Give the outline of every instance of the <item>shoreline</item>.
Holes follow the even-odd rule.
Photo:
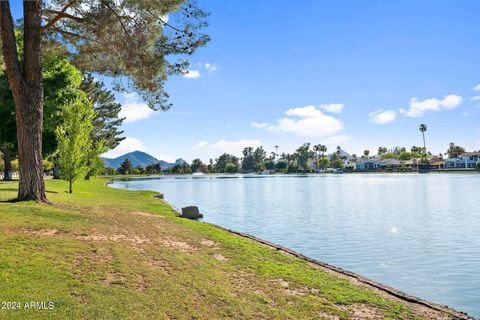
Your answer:
[[[310,257],[291,249],[280,245],[257,237],[250,234],[237,231],[209,222],[199,220],[197,222],[209,225],[232,234],[245,238],[277,251],[300,259],[314,265],[316,267],[323,269],[340,277],[345,278],[355,283],[359,283],[371,290],[376,291],[410,305],[414,305],[425,307],[432,310],[445,313],[454,319],[463,320],[476,320],[476,318],[463,311],[459,311],[446,305],[436,303],[417,297],[395,288],[373,280],[361,275]],[[165,194],[159,192],[153,196],[167,205],[174,211],[181,214],[181,210],[166,200],[156,196]],[[106,185],[113,183],[111,179]]]

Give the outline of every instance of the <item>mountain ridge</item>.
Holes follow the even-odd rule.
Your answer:
[[[187,162],[181,158],[178,159],[173,163],[162,160],[159,160],[151,155],[145,152],[139,151],[134,151],[120,156],[115,158],[111,158],[101,157],[106,167],[108,167],[116,169],[120,166],[122,162],[128,159],[132,162],[133,167],[141,166],[145,167],[149,165],[160,163],[162,168],[169,168],[181,163]]]

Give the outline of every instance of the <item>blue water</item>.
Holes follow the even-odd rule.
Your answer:
[[[165,194],[165,199],[176,206],[197,205],[205,215],[205,220],[228,228],[248,233],[293,249],[314,258],[363,275],[411,294],[467,312],[473,316],[480,317],[480,174],[440,174],[418,175],[412,174],[350,175],[339,175],[283,176],[229,176],[167,177],[114,182],[113,187],[140,190],[155,190]]]

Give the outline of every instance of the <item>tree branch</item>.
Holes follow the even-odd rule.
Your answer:
[[[126,27],[123,22],[121,17],[109,4],[104,1],[101,1],[102,4],[106,7],[113,12],[113,13],[117,18],[123,29],[125,33],[129,39],[131,44],[133,44],[133,40],[130,35]]]
[[[63,18],[69,18],[74,20],[78,22],[76,19],[82,19],[68,14],[67,15],[66,11],[69,8],[79,0],[72,0],[59,11],[51,10],[45,10],[52,13],[57,13],[57,15],[44,26],[40,27],[42,31],[46,30],[54,26],[57,22]]]
[[[69,38],[69,35],[71,38],[71,36],[86,40],[87,41],[96,42],[98,42],[93,39],[88,38],[82,35],[68,31],[59,29],[59,28],[54,26],[52,29],[53,30],[63,35],[64,37]]]
[[[150,15],[159,20],[164,25],[169,27],[177,32],[183,33],[187,35],[189,35],[189,33],[184,30],[182,30],[170,24],[160,17],[156,15],[149,10],[146,10]]]

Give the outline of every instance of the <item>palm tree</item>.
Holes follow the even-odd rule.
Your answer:
[[[323,160],[325,152],[327,152],[327,147],[324,145],[320,144],[313,146],[314,151],[316,151],[317,157],[317,164],[319,161],[319,152],[321,153],[321,157]],[[322,165],[322,169],[324,169],[323,167]]]
[[[370,153],[370,150],[364,150],[364,156],[367,160]]]
[[[325,145],[321,145],[320,150],[322,153],[322,157],[324,157],[324,153],[328,152],[327,151],[327,147]]]
[[[276,154],[276,159],[274,160],[277,160],[278,156],[278,150],[279,146],[277,145],[275,146]]]
[[[422,132],[424,147],[424,154],[426,157],[427,153],[425,138],[425,133],[427,130],[427,125],[425,124],[421,124],[419,128],[420,132]]]
[[[315,152],[316,155],[316,159],[315,168],[317,172],[318,170],[319,154],[321,146],[322,145],[318,144],[314,146],[313,145],[313,149]]]

